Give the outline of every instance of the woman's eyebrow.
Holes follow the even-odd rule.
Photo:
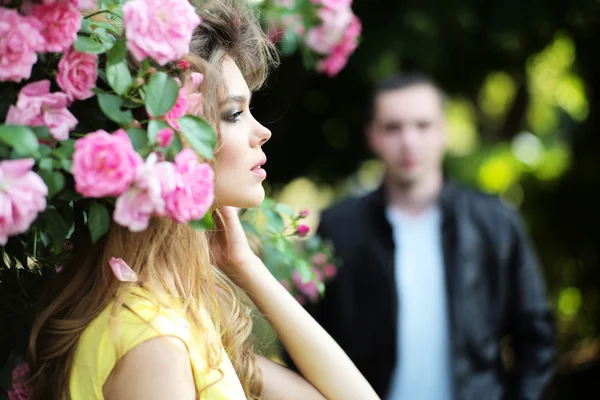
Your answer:
[[[226,99],[225,103],[233,102],[244,103],[249,102],[250,98],[248,96],[244,95],[231,95]]]

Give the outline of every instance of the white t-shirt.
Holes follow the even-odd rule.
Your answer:
[[[385,212],[392,226],[395,246],[395,275],[398,297],[397,362],[387,400],[452,400],[452,377],[446,288],[441,233],[441,221],[439,209],[433,208],[417,216],[410,216],[390,207]]]

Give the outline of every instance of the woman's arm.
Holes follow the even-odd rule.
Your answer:
[[[327,400],[318,390],[302,377],[289,369],[279,364],[261,356],[256,355],[257,363],[263,374],[263,400]]]
[[[339,346],[328,334],[274,277],[259,258],[251,251],[235,210],[226,206],[221,210],[227,234],[220,237],[218,256],[224,271],[234,282],[244,290],[262,313],[266,316],[301,373],[317,389],[329,400],[378,399],[378,396],[350,359]],[[279,382],[268,382],[269,387]]]
[[[175,337],[163,336],[151,339],[140,344],[129,351],[119,360],[103,387],[104,398],[108,400],[155,400],[172,399],[191,400],[196,399],[196,390],[188,352],[184,343]]]

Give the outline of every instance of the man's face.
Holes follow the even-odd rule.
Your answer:
[[[445,148],[445,127],[441,97],[438,91],[430,85],[424,84],[419,84],[410,87],[382,92],[375,99],[373,120],[368,130],[368,138],[370,147],[374,154],[383,161],[387,170],[388,177],[393,183],[404,186],[416,184],[422,180],[435,175],[440,170]]]

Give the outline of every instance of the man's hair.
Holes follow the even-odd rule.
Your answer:
[[[375,111],[375,102],[378,96],[386,92],[407,89],[416,86],[424,85],[432,87],[439,95],[442,107],[445,105],[446,99],[445,93],[433,79],[426,75],[421,73],[413,73],[409,74],[397,75],[399,74],[391,75],[384,79],[376,85],[372,94],[371,99],[370,120],[374,119]]]

